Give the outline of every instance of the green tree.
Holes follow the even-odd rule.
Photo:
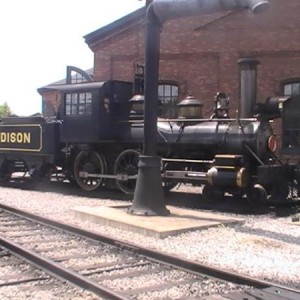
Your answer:
[[[12,115],[11,109],[10,108],[6,102],[3,103],[5,104],[0,104],[0,117],[4,117]]]

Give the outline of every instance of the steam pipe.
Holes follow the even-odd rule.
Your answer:
[[[199,14],[207,14],[219,11],[234,10],[245,8],[249,9],[255,14],[264,12],[269,6],[269,0],[188,0],[190,1],[182,0],[154,0],[152,4],[155,14],[161,22],[171,19],[191,16]]]
[[[148,7],[146,15],[145,50],[145,72],[144,95],[145,95],[144,106],[144,155],[156,155],[157,123],[158,97],[158,85],[159,63],[160,39],[160,33],[161,27],[160,22],[154,12],[153,8],[152,3]]]

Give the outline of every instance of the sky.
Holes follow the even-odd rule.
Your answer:
[[[0,6],[0,104],[7,103],[13,113],[22,116],[27,116],[41,111],[41,98],[36,89],[66,77],[66,65],[78,67],[84,70],[93,67],[93,53],[85,42],[84,36],[124,16],[145,5],[145,0],[111,0],[107,1],[101,0],[1,0]]]

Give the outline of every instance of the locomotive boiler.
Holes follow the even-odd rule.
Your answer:
[[[179,103],[179,118],[172,120],[159,119],[157,125],[158,134],[157,139],[158,153],[163,159],[162,169],[163,183],[166,190],[180,182],[187,182],[203,186],[202,192],[207,199],[219,199],[224,196],[225,192],[240,196],[246,194],[250,202],[263,203],[268,199],[279,200],[287,197],[293,181],[294,167],[281,164],[275,154],[277,142],[269,121],[279,117],[286,102],[291,101],[288,97],[278,97],[268,98],[266,103],[256,106],[253,99],[249,99],[249,91],[241,90],[241,98],[251,109],[255,109],[255,118],[251,111],[248,116],[242,118],[230,119],[227,114],[217,118],[219,111],[228,111],[228,106],[216,106],[215,117],[207,119],[201,118],[201,102],[191,97]],[[124,143],[131,143],[138,140],[142,143],[143,133],[142,113],[140,114],[141,120],[133,122],[128,133],[122,134],[119,138]],[[241,64],[253,67],[258,61],[250,59],[240,60]],[[247,76],[249,82],[243,86],[254,86],[256,69],[253,76]],[[243,107],[243,101],[240,106],[244,113],[248,110]],[[121,183],[121,189],[125,188],[126,182]],[[252,106],[248,105],[251,100]],[[254,96],[253,91],[250,97]]]

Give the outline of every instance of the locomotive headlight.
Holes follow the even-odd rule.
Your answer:
[[[268,148],[271,152],[275,152],[277,149],[277,139],[275,135],[271,135],[268,139]]]

